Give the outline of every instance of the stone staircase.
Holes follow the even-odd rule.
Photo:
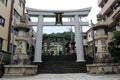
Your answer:
[[[67,55],[65,56],[43,56],[42,59],[43,62],[38,64],[39,65],[38,69],[38,73],[84,73],[88,70],[86,70],[86,66],[85,62],[76,62],[76,55]]]

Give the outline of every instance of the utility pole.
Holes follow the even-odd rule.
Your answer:
[[[92,21],[91,19],[92,32],[93,44],[93,60],[95,57],[95,52],[96,52],[95,50],[96,46],[95,48],[95,43],[94,32],[93,27],[95,26]]]
[[[14,51],[14,42],[15,38],[14,40],[15,33],[13,25],[12,28],[11,28],[13,33],[12,34],[12,41],[11,54],[11,63],[12,65]]]
[[[72,26],[71,27],[70,31],[71,33],[71,43],[73,41],[73,37]]]

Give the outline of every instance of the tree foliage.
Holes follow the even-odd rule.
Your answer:
[[[109,52],[111,53],[111,57],[112,56],[114,61],[117,62],[119,61],[120,63],[120,31],[116,31],[112,33],[114,34],[111,36],[113,36],[112,39],[112,40],[109,44]]]
[[[66,38],[64,39],[70,41],[71,39],[71,34],[74,36],[75,35],[72,31],[72,33],[68,31],[69,32],[57,33],[45,34],[43,34],[43,38],[48,37],[55,37],[53,38],[57,37],[60,38],[58,37],[64,38]]]

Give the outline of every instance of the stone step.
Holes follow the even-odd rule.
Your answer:
[[[46,62],[41,63],[41,65],[39,65],[38,72],[39,73],[50,73],[48,72],[53,73],[79,73],[77,72],[81,73],[85,73],[87,69],[86,68],[86,64],[82,62],[76,63],[78,62],[70,62],[70,60],[67,64],[67,62],[60,61],[62,62],[58,61],[60,62],[54,61],[56,62],[49,61],[51,62],[48,61]]]
[[[55,56],[42,56],[42,61],[65,61],[63,60],[68,61],[76,61],[76,54],[71,54],[73,55],[67,55]]]
[[[83,73],[87,72],[86,65],[86,63],[84,62],[76,62],[76,55],[74,54],[72,55],[58,56],[43,56],[42,59],[43,62],[42,63],[38,63],[38,67],[39,65],[38,69],[38,73]]]
[[[62,62],[58,61],[60,62],[56,61],[55,62],[49,61],[51,62],[47,61],[49,62],[43,62],[41,66],[39,67],[58,67],[56,66],[61,67],[70,67],[70,68],[74,67],[72,68],[77,67],[81,67],[85,65],[84,61],[82,64],[82,62],[80,63],[76,62],[72,62],[68,61],[70,62],[66,61],[60,61]]]
[[[81,68],[74,68],[76,69],[70,68],[59,68],[55,69],[51,69],[41,70],[40,69],[38,73],[86,73],[86,70],[81,69],[83,70],[79,69]]]

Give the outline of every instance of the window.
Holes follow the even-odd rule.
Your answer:
[[[106,14],[106,16],[107,18],[111,16],[113,13],[113,11],[108,11],[110,12]]]
[[[26,49],[29,50],[29,43],[26,43]]]
[[[1,15],[0,17],[0,25],[4,26],[5,22],[5,20]]]
[[[109,2],[107,1],[109,0],[104,0],[105,3]]]
[[[20,16],[18,12],[14,9],[14,16],[19,20],[20,20]]]
[[[9,0],[0,0],[6,7],[7,5],[7,1]]]
[[[90,33],[89,36],[88,34],[89,38],[91,37]]]
[[[2,50],[2,46],[3,40],[4,39],[0,38],[0,50]]]
[[[113,7],[113,10],[115,10],[120,6],[120,2],[116,2]]]
[[[84,39],[87,39],[87,36],[83,36]]]

